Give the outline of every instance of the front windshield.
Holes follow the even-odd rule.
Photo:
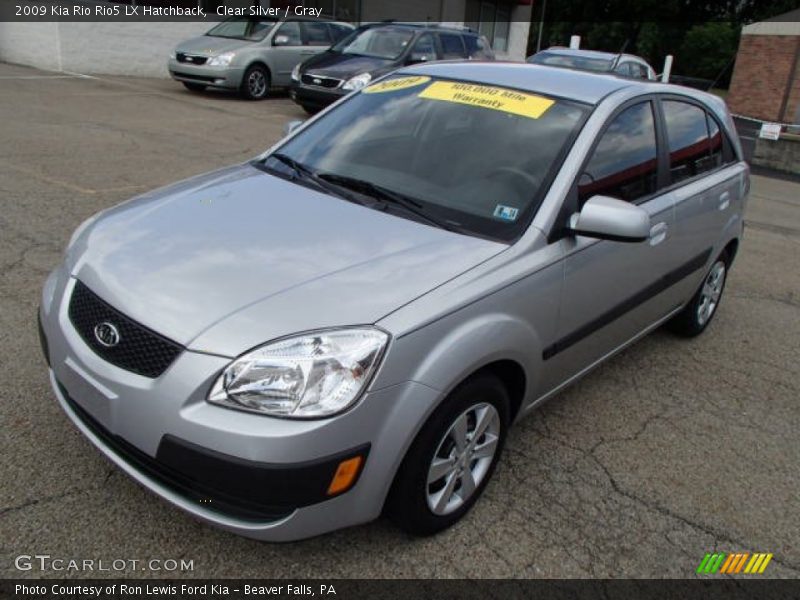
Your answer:
[[[604,72],[609,71],[611,67],[611,60],[600,58],[591,58],[583,56],[564,55],[562,54],[539,53],[532,58],[531,62],[535,64],[564,67],[587,71]]]
[[[255,19],[240,17],[234,17],[220,23],[207,32],[205,36],[254,41],[262,41],[278,21],[273,20]]]
[[[565,150],[585,119],[589,109],[578,103],[505,88],[479,85],[422,76],[400,76],[373,84],[292,138],[275,152],[279,157],[268,156],[263,164],[269,169],[289,174],[287,163],[298,165],[314,176],[337,183],[358,181],[363,192],[365,182],[409,199],[427,221],[437,220],[444,228],[509,242],[523,232]]]
[[[345,54],[351,54],[392,60],[398,58],[403,52],[413,37],[413,31],[406,28],[381,27],[363,30],[347,38],[332,48],[333,51]]]

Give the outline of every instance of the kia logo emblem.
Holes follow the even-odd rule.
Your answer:
[[[321,79],[315,78],[313,80],[313,83],[318,85],[322,83]]]
[[[103,346],[109,348],[116,346],[120,340],[120,335],[116,326],[109,322],[102,322],[95,326],[94,333],[96,340]]]

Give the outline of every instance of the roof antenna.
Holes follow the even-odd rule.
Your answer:
[[[631,38],[627,38],[623,44],[619,52],[614,59],[609,69],[609,73],[615,71],[619,61],[627,48]]]

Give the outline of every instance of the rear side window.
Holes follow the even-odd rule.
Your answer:
[[[345,26],[341,24],[335,23],[329,23],[330,32],[334,43],[336,43],[341,40],[352,32],[352,29]]]
[[[578,188],[580,204],[595,195],[604,195],[627,201],[633,202],[656,191],[657,187],[657,156],[656,135],[652,104],[648,101],[627,108],[614,117],[600,139],[579,180]]]
[[[313,46],[329,46],[331,42],[328,29],[327,24],[322,22],[307,22],[303,21],[301,25],[303,31],[304,41],[304,45]]]
[[[711,170],[720,164],[716,162],[712,152],[712,141],[709,136],[708,121],[706,111],[695,105],[680,101],[664,100],[663,108],[668,141],[670,182],[674,184]],[[719,152],[722,153],[722,139],[717,127],[717,134],[720,146]]]
[[[442,48],[442,57],[445,59],[452,59],[465,58],[466,56],[463,42],[461,36],[456,34],[447,34],[441,33],[439,37]]]
[[[490,59],[493,55],[487,40],[481,36],[471,35],[467,35],[463,37],[466,44],[467,54],[470,59]]]

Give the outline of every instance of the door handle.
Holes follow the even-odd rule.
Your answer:
[[[667,223],[661,222],[651,227],[650,232],[649,242],[652,247],[659,244],[665,240],[667,235],[668,227]]]
[[[720,195],[719,199],[718,210],[722,211],[726,210],[730,204],[730,193],[726,191]]]

